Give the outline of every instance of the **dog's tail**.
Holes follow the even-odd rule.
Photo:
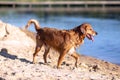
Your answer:
[[[30,19],[25,27],[26,30],[30,25],[31,24],[33,23],[35,27],[35,28],[37,32],[40,28],[40,25],[38,21],[34,19]]]

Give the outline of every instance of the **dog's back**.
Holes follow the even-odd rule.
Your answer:
[[[53,28],[40,28],[37,32],[38,36],[39,34],[40,40],[41,40],[45,43],[43,44],[46,44],[54,48],[54,49],[58,49],[56,50],[58,51],[62,50],[59,48],[64,48],[65,44],[66,46],[67,44],[70,40],[70,33],[69,35],[66,31],[60,30]]]

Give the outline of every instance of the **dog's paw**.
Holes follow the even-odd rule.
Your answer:
[[[70,67],[70,70],[76,70],[78,68],[74,67]]]
[[[57,66],[53,66],[54,69],[57,69]]]
[[[37,63],[36,60],[33,60],[32,63],[35,64]]]
[[[32,62],[34,64],[38,64],[36,62]]]
[[[49,63],[42,63],[45,65],[49,65]]]
[[[63,66],[57,67],[58,66],[53,66],[54,69],[63,69]]]

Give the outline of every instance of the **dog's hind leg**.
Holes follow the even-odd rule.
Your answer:
[[[36,46],[35,51],[33,55],[33,63],[35,64],[36,63],[36,59],[35,58],[41,49],[42,45],[40,46]]]
[[[45,46],[45,51],[43,56],[45,64],[46,62],[47,64],[47,56],[49,52],[50,48],[49,46]]]
[[[41,49],[42,45],[43,47],[43,43],[40,39],[40,36],[38,34],[36,37],[36,46],[35,51],[33,55],[33,63],[36,63],[36,59],[35,58]]]
[[[75,58],[76,62],[75,63],[75,67],[79,66],[78,65],[78,61],[80,56],[79,57],[79,53],[78,55],[75,51],[73,54],[70,55]]]

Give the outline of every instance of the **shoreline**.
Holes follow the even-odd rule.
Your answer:
[[[65,59],[62,64],[62,69],[55,69],[59,55],[57,52],[51,49],[50,52],[51,54],[49,55],[53,58],[48,58],[48,64],[44,64],[43,59],[43,55],[44,49],[41,50],[37,57],[38,64],[33,64],[32,61],[35,45],[35,35],[33,32],[27,31],[24,30],[9,24],[4,22],[0,21],[0,33],[1,31],[0,38],[0,48],[1,52],[0,53],[0,79],[11,80],[114,80],[112,79],[119,80],[120,78],[120,66],[113,64],[109,62],[88,56],[82,55],[80,57],[78,68],[75,68],[74,65],[75,60],[70,56],[68,54],[65,58]],[[6,34],[5,26],[6,26],[9,33],[10,34]],[[7,26],[5,25],[7,24]]]

